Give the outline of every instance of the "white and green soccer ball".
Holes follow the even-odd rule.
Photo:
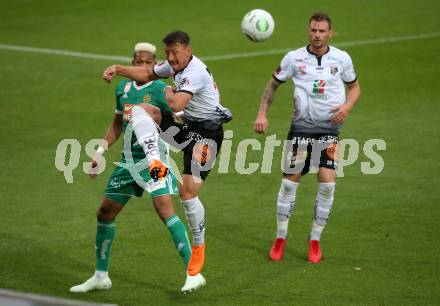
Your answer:
[[[268,39],[272,34],[274,30],[275,24],[273,19],[271,15],[267,11],[260,9],[254,9],[247,13],[244,17],[241,24],[241,29],[245,36],[251,40],[256,42],[260,42]]]

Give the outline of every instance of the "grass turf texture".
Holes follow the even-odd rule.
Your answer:
[[[63,297],[127,305],[286,304],[308,305],[375,304],[438,304],[440,270],[438,224],[439,206],[438,175],[439,120],[438,38],[344,48],[352,55],[362,89],[362,99],[343,128],[342,138],[355,138],[361,145],[370,138],[383,138],[388,150],[380,152],[386,163],[381,175],[368,176],[361,173],[360,162],[369,160],[362,154],[355,164],[345,169],[345,177],[338,180],[335,203],[328,227],[323,235],[322,246],[326,258],[319,266],[306,263],[307,242],[316,188],[315,175],[306,176],[299,187],[296,210],[291,221],[284,262],[268,262],[267,254],[275,232],[275,202],[280,180],[279,162],[281,149],[276,150],[271,174],[240,175],[235,171],[233,158],[227,175],[212,172],[200,196],[206,207],[207,233],[206,288],[187,297],[178,293],[185,278],[183,268],[165,228],[155,214],[148,198],[132,200],[117,220],[117,232],[111,259],[111,275],[114,286],[110,291],[78,295],[69,294],[68,287],[88,279],[94,267],[95,212],[112,166],[93,182],[82,171],[82,162],[89,161],[83,150],[87,140],[102,137],[113,115],[115,82],[109,86],[99,80],[104,67],[112,62],[0,50],[1,113],[0,190],[1,196],[0,231],[0,287]],[[136,42],[146,40],[161,46],[161,38],[172,29],[183,29],[191,34],[195,55],[203,56],[299,47],[306,43],[306,20],[314,10],[325,10],[333,17],[336,34],[333,43],[438,32],[438,1],[407,1],[274,1],[270,2],[232,1],[171,1],[163,3],[144,1],[125,3],[118,1],[1,1],[0,6],[0,43],[129,56]],[[281,54],[250,58],[207,62],[221,90],[223,104],[231,108],[236,118],[225,128],[234,130],[233,157],[238,142],[245,138],[256,138],[263,142],[265,137],[253,134],[252,127],[262,89],[281,58]],[[276,23],[275,33],[269,41],[259,44],[249,42],[240,33],[239,26],[242,16],[253,7],[271,11]],[[74,173],[74,184],[66,184],[62,174],[54,168],[55,148],[63,138],[77,138],[82,146],[81,161]],[[279,89],[269,115],[270,127],[267,135],[276,134],[280,140],[287,134],[292,107],[290,82]],[[119,159],[120,141],[106,156],[108,164]],[[250,152],[246,162],[261,162],[262,152]],[[183,211],[177,203],[178,214],[184,219]]]

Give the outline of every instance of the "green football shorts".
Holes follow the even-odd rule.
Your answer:
[[[178,189],[175,177],[172,173],[168,174],[163,180],[154,181],[150,176],[148,167],[135,175],[136,179],[134,179],[129,171],[121,166],[117,166],[110,177],[106,186],[104,193],[105,197],[115,201],[123,205],[124,206],[132,196],[141,197],[143,193],[144,189],[149,193],[151,197],[155,197],[163,195],[171,195],[178,194]]]

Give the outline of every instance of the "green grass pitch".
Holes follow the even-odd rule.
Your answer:
[[[255,138],[264,143],[264,136],[254,134],[252,128],[263,87],[282,58],[283,53],[252,57],[206,61],[220,88],[223,104],[233,111],[235,119],[224,128],[234,131],[232,157],[228,175],[212,172],[200,196],[206,207],[207,234],[206,287],[193,294],[184,296],[179,292],[184,280],[183,267],[165,228],[156,215],[148,197],[132,200],[118,219],[110,270],[114,287],[109,291],[77,295],[68,293],[68,287],[88,279],[94,268],[95,213],[112,166],[96,180],[90,180],[82,171],[82,162],[89,161],[83,149],[89,139],[102,138],[113,115],[115,82],[108,86],[100,78],[103,70],[111,61],[0,49],[0,117],[2,124],[0,131],[0,287],[61,297],[126,305],[266,305],[279,304],[314,305],[440,305],[439,173],[440,87],[438,51],[440,47],[439,3],[435,0],[335,1],[63,1],[1,0],[0,5],[0,44],[56,49],[102,54],[130,56],[135,43],[147,40],[161,47],[161,38],[171,30],[180,29],[190,32],[194,53],[200,57],[301,47],[307,43],[306,26],[308,17],[316,10],[325,10],[334,18],[335,43],[366,41],[384,38],[397,38],[394,42],[345,46],[354,60],[363,95],[343,128],[341,137],[357,139],[362,147],[357,162],[345,168],[345,177],[338,180],[334,208],[322,240],[325,259],[319,266],[306,263],[307,237],[310,229],[313,203],[317,188],[315,175],[307,175],[300,185],[295,213],[291,221],[284,261],[278,263],[270,262],[266,256],[275,232],[275,202],[280,180],[279,164],[281,149],[276,149],[271,174],[238,175],[234,166],[236,146],[244,138]],[[251,43],[240,32],[241,17],[252,8],[267,9],[273,16],[277,25],[274,34],[266,43]],[[287,136],[292,108],[292,86],[289,82],[279,89],[269,114],[270,126],[266,136],[276,134],[280,140]],[[54,165],[56,145],[64,138],[77,138],[82,147],[80,164],[73,174],[75,183],[69,185]],[[386,164],[380,175],[366,175],[361,172],[361,163],[369,160],[361,151],[366,140],[376,138],[385,139],[388,149],[379,152]],[[108,163],[119,160],[120,140],[106,156]],[[249,151],[246,162],[261,162],[262,151]],[[176,198],[176,210],[183,219],[184,214]]]

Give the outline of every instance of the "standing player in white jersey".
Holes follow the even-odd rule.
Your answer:
[[[136,81],[147,82],[161,78],[173,77],[174,87],[167,87],[164,91],[168,104],[173,112],[183,112],[183,122],[179,122],[167,114],[150,105],[143,105],[146,112],[142,113],[144,126],[139,125],[134,127],[137,138],[146,140],[142,144],[146,155],[151,149],[151,145],[157,140],[157,136],[153,135],[156,130],[153,120],[159,124],[162,131],[161,136],[172,145],[183,148],[184,154],[184,160],[183,183],[180,189],[180,196],[193,236],[193,244],[192,253],[187,272],[189,276],[197,276],[203,268],[205,255],[205,244],[204,235],[205,229],[204,208],[198,196],[222,143],[223,137],[223,129],[222,124],[232,119],[231,112],[220,104],[220,98],[217,86],[210,72],[202,61],[192,54],[189,35],[181,31],[174,31],[164,38],[166,61],[151,68],[132,67],[116,65],[109,66],[103,73],[104,80],[111,82],[113,75],[120,75]],[[172,130],[173,126],[179,129]]]
[[[322,254],[319,241],[323,230],[327,222],[334,199],[338,146],[338,136],[341,126],[360,97],[360,89],[350,56],[345,52],[327,44],[332,36],[332,23],[330,18],[326,13],[319,12],[312,15],[309,21],[309,33],[310,45],[287,53],[282,60],[280,65],[267,85],[262,96],[260,106],[254,126],[254,130],[261,134],[268,128],[267,111],[273,100],[275,90],[283,83],[289,79],[293,79],[295,108],[288,137],[288,146],[289,154],[285,154],[284,167],[284,172],[278,196],[277,207],[277,232],[275,240],[269,254],[271,259],[277,261],[282,260],[288,229],[288,222],[295,205],[296,192],[302,175],[308,173],[310,165],[319,167],[317,178],[319,185],[314,208],[314,216],[309,241],[308,260],[313,263],[320,263]],[[347,85],[347,95],[344,89]]]

